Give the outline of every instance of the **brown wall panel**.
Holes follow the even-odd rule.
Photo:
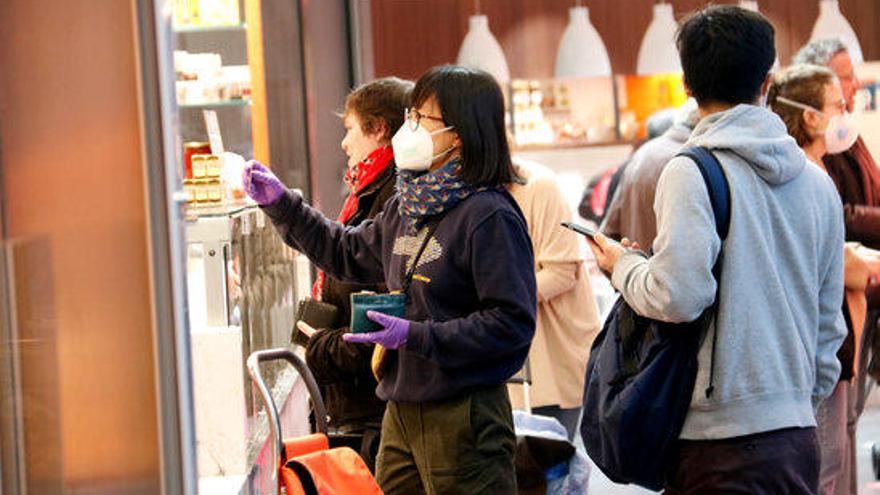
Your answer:
[[[841,9],[843,13],[851,23],[858,36],[866,60],[880,60],[880,1],[874,0],[841,0]]]
[[[414,78],[433,65],[454,62],[467,29],[467,18],[474,13],[474,2],[467,0],[372,0],[372,25],[376,76],[395,75]],[[489,17],[490,28],[503,47],[513,77],[539,78],[552,77],[559,41],[568,22],[568,10],[576,3],[572,0],[481,0],[481,12]],[[615,73],[634,73],[641,40],[651,20],[653,0],[591,0],[583,3],[589,7],[591,20],[605,43]],[[777,27],[777,48],[782,62],[787,63],[794,51],[807,41],[818,14],[818,0],[760,0],[760,9]],[[853,25],[860,39],[866,60],[880,59],[880,3],[876,0],[841,0],[841,9]],[[707,4],[706,0],[676,0],[672,2],[678,18]],[[733,0],[715,0],[714,4],[737,3]]]
[[[12,240],[19,270],[12,289],[25,311],[18,328],[33,340],[11,343],[22,347],[23,402],[40,414],[28,419],[26,438],[38,440],[28,444],[30,485],[51,474],[34,464],[33,457],[46,453],[53,463],[51,476],[61,478],[65,493],[94,492],[96,486],[109,484],[115,493],[158,493],[159,463],[143,164],[141,148],[133,0],[1,0],[0,19],[15,21],[0,23],[0,137],[6,241]],[[49,488],[34,493],[61,493],[50,479]]]

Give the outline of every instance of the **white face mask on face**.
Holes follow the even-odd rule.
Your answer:
[[[830,154],[837,154],[849,150],[855,143],[859,136],[858,124],[852,113],[847,112],[843,114],[830,117],[828,125],[825,131],[825,137],[827,152]]]
[[[823,134],[825,139],[826,150],[828,154],[837,154],[848,150],[854,145],[859,136],[858,124],[855,117],[852,113],[846,112],[839,115],[830,116],[825,130]],[[784,104],[805,110],[817,112],[824,117],[825,113],[815,108],[780,96],[775,99]]]
[[[423,171],[428,170],[434,161],[452,151],[456,147],[454,146],[436,155],[434,153],[432,136],[451,130],[451,126],[430,132],[420,125],[417,126],[408,118],[392,138],[392,144],[396,166],[400,170]]]

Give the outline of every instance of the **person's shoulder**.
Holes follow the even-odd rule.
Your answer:
[[[534,169],[526,179],[527,183],[524,187],[532,196],[540,201],[554,201],[562,197],[562,191],[560,187],[558,177],[553,171],[546,167],[540,165],[540,169]]]
[[[811,189],[824,196],[826,200],[836,204],[840,204],[840,196],[834,181],[830,175],[818,165],[807,159],[807,165],[802,175],[802,177],[810,182]]]
[[[398,227],[400,219],[399,208],[399,196],[395,191],[384,203],[381,212],[382,215],[380,224],[383,229],[388,228],[394,229]]]
[[[681,181],[691,182],[696,179],[702,182],[702,176],[698,165],[690,158],[685,156],[675,155],[670,158],[663,168],[661,175],[661,182],[683,182]]]
[[[392,172],[389,176],[385,177],[377,193],[377,198],[384,203],[396,195],[396,173]]]
[[[473,212],[489,213],[505,209],[509,209],[514,201],[510,192],[503,188],[488,187],[475,192],[465,201],[461,205],[462,210]]]
[[[517,157],[512,160],[517,173],[527,181],[531,181],[534,177],[535,180],[541,180],[549,176],[553,177],[554,173],[550,168],[538,162],[532,160],[528,160]]]
[[[824,225],[829,232],[839,232],[842,238],[844,228],[842,199],[832,178],[827,172],[807,159],[807,166],[799,178],[807,183],[803,196],[812,198],[811,202],[814,206],[818,221],[818,225]]]
[[[548,167],[538,162],[516,158],[513,162],[515,170],[521,182],[512,184],[511,188],[525,189],[528,190],[539,188],[544,188],[556,184],[556,174]]]
[[[539,173],[532,176],[530,180],[536,192],[542,194],[553,193],[555,194],[560,192],[559,181],[558,176],[547,168],[545,172]]]
[[[516,219],[524,224],[525,220],[518,204],[510,192],[503,188],[487,188],[474,193],[466,200],[461,203],[454,211],[467,232],[471,232],[476,228],[491,219],[510,217]]]
[[[450,224],[450,229],[468,246],[492,250],[488,245],[504,245],[517,244],[513,239],[522,239],[530,246],[527,220],[515,199],[505,188],[490,188],[473,194],[453,211],[455,218]]]
[[[683,143],[672,139],[664,134],[646,143],[637,150],[628,166],[632,170],[626,173],[634,177],[649,175],[658,175],[683,148]]]
[[[850,151],[831,155],[826,155],[823,159],[823,163],[829,175],[834,179],[842,182],[847,176],[860,175],[863,164]]]

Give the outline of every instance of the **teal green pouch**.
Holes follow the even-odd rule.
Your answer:
[[[402,285],[401,290],[390,293],[379,294],[367,291],[350,294],[351,310],[351,316],[350,329],[352,333],[368,333],[382,330],[382,326],[370,320],[366,316],[367,311],[375,311],[400,318],[406,318],[406,307],[407,295],[416,269],[421,256],[432,237],[439,223],[439,218],[429,224],[423,238],[421,245],[412,262],[408,271],[402,278]]]
[[[405,318],[406,314],[406,294],[379,294],[371,292],[359,292],[350,295],[351,305],[351,320],[350,327],[352,333],[365,333],[378,331],[382,329],[382,326],[368,319],[366,315],[367,311],[375,311],[401,318]]]

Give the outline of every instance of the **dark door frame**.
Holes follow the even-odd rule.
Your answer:
[[[171,21],[164,13],[171,12],[170,0],[136,0],[138,66],[141,89],[142,153],[147,194],[149,251],[152,286],[153,336],[155,360],[162,494],[196,495],[198,487],[193,389],[189,327],[187,319],[186,268],[183,205],[186,197],[182,194],[177,151],[178,119],[176,112]]]

